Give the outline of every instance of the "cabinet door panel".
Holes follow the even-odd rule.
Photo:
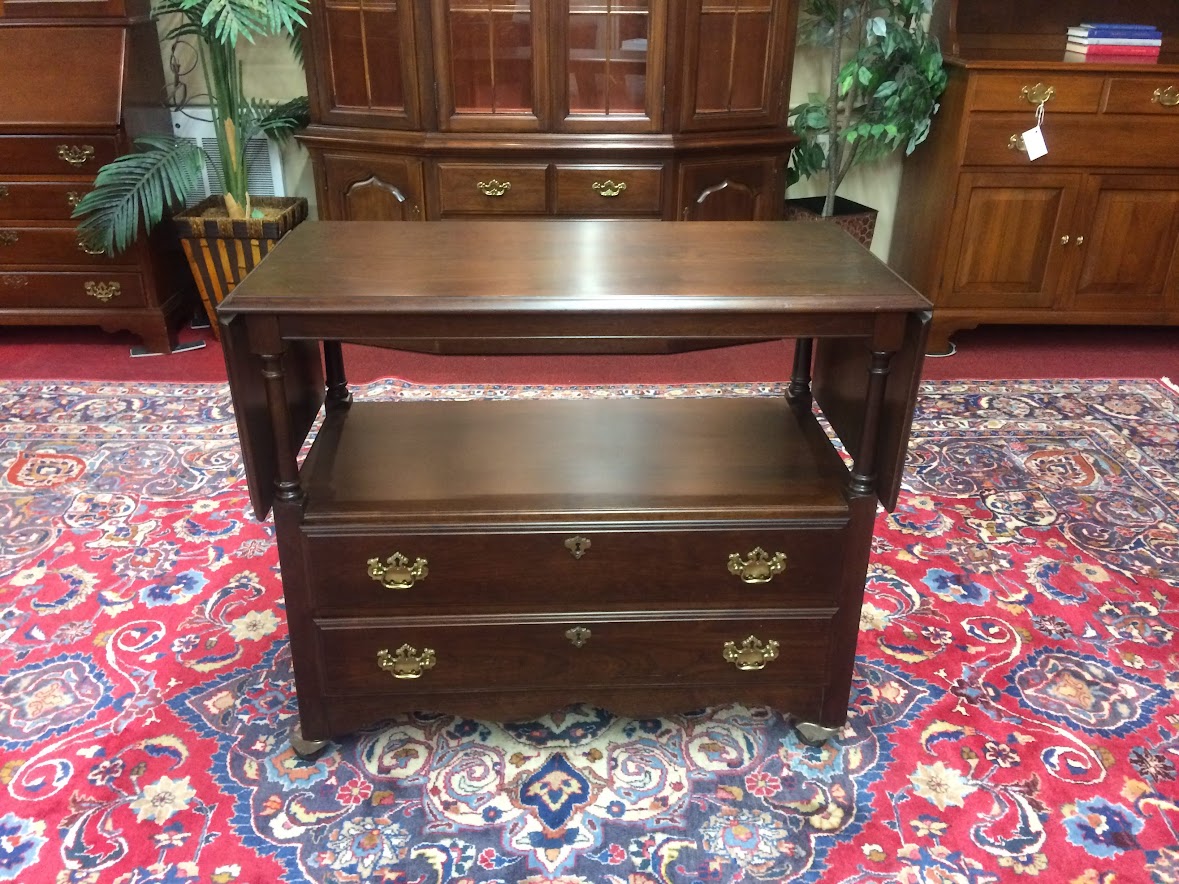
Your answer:
[[[1076,248],[1081,257],[1074,295],[1074,307],[1081,309],[1161,309],[1179,303],[1175,255],[1179,237],[1179,176],[1109,175],[1090,175],[1086,181],[1079,217],[1086,219],[1081,233],[1085,240]]]
[[[420,166],[416,161],[330,153],[324,155],[323,162],[326,193],[320,194],[320,206],[326,220],[405,221],[421,219],[422,191]]]
[[[1059,239],[1068,233],[1081,177],[1070,174],[1036,173],[962,174],[951,227],[952,232],[943,283],[936,302],[940,306],[967,307],[1050,307],[1056,301],[1062,267],[1071,254]]]
[[[678,218],[688,221],[728,220],[774,220],[780,217],[784,200],[780,173],[782,164],[779,158],[767,157],[754,160],[742,160],[684,163],[679,167]]]

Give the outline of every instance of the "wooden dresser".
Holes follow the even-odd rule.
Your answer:
[[[502,719],[542,714],[579,700],[641,715],[735,701],[775,706],[797,717],[803,735],[819,740],[846,720],[862,597],[877,504],[896,502],[924,345],[929,304],[835,226],[780,222],[577,221],[460,221],[418,225],[311,221],[292,231],[218,309],[254,511],[261,519],[273,506],[301,718],[300,751],[401,710],[435,710]],[[448,352],[482,352],[486,345],[532,353],[660,352],[668,338],[708,343],[736,339],[798,339],[789,395],[768,397],[517,399],[506,401],[351,402],[339,342],[400,346],[442,340]],[[812,395],[852,456],[845,465],[812,411]],[[324,400],[324,420],[301,467],[296,455]]]
[[[89,188],[99,168],[130,149],[132,138],[147,132],[168,132],[171,124],[164,103],[164,84],[156,25],[148,18],[149,0],[1,0],[0,5],[0,325],[95,325],[109,331],[129,330],[141,338],[146,351],[169,353],[171,333],[191,314],[191,280],[177,245],[169,246],[162,233],[115,257],[91,253],[80,241],[71,215],[74,205]]]
[[[639,0],[610,4],[570,0],[521,0],[495,4],[477,0],[411,0],[358,4],[349,0],[313,0],[306,59],[313,123],[300,138],[311,152],[321,218],[337,220],[428,220],[469,217],[557,217],[722,220],[774,219],[782,216],[785,160],[797,140],[786,124],[798,0]]]
[[[936,305],[929,344],[934,351],[945,351],[953,331],[990,323],[1179,324],[1179,5],[1171,0],[1044,0],[940,0],[938,25],[949,68],[949,84],[927,142],[905,161],[889,263]],[[1152,23],[1164,31],[1163,55],[1158,63],[1105,63],[1065,60],[1066,28],[1084,21]],[[1035,111],[1042,98],[1047,155],[1030,162],[1019,135],[1035,125]]]

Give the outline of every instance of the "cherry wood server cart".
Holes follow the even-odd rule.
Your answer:
[[[402,710],[436,710],[506,720],[588,701],[624,713],[653,714],[733,701],[774,706],[794,716],[803,735],[820,740],[846,720],[863,590],[877,505],[895,506],[928,324],[928,302],[834,226],[783,222],[457,221],[423,225],[353,222],[307,222],[285,238],[218,309],[254,513],[274,513],[302,727],[291,738],[300,752]],[[352,401],[345,375],[342,342],[464,353],[631,353],[796,338],[792,380],[783,396],[517,398],[507,401]],[[819,423],[816,403],[847,450],[845,461]],[[302,464],[297,454],[323,406],[322,423]]]

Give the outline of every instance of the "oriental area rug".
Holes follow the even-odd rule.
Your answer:
[[[403,715],[337,743],[309,762],[292,754],[287,735],[296,709],[272,526],[251,516],[227,389],[220,385],[22,382],[0,386],[0,880],[34,884],[237,884],[376,882],[384,884],[841,882],[931,884],[1032,881],[1102,884],[1179,882],[1179,393],[1164,381],[1057,381],[923,383],[900,504],[878,517],[848,726],[824,746],[802,744],[777,710],[732,705],[641,721],[578,705],[534,721],[476,721],[440,714]],[[664,387],[426,387],[385,380],[358,389],[357,397],[416,399],[635,396],[778,396],[775,385]]]

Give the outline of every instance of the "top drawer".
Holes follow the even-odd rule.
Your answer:
[[[444,217],[457,214],[466,215],[527,215],[545,214],[547,207],[547,164],[498,164],[450,163],[444,162],[437,165],[440,194],[441,213]]]
[[[1164,78],[1160,77],[1118,77],[1110,77],[1108,93],[1101,111],[1109,113],[1154,114],[1170,114],[1179,120],[1179,77]]]
[[[663,174],[663,166],[589,166],[557,165],[556,170],[556,214],[564,216],[591,215],[617,216],[622,215],[658,215],[661,209]]]
[[[125,30],[115,27],[38,27],[0,27],[0,58],[4,59],[5,76],[0,77],[0,123],[33,126],[117,126],[120,121]],[[8,0],[7,17],[15,15]]]
[[[83,176],[92,180],[102,166],[114,160],[118,154],[116,137],[112,136],[0,136],[0,168],[8,175]]]
[[[988,73],[978,75],[975,82],[974,98],[970,106],[972,110],[987,111],[1005,111],[1034,110],[1041,95],[1050,95],[1045,105],[1047,112],[1094,113],[1098,112],[1105,79],[1100,75],[1046,72]]]
[[[4,10],[5,18],[12,19],[98,17],[115,17],[127,14],[145,14],[148,5],[141,0],[5,0],[0,5]]]

